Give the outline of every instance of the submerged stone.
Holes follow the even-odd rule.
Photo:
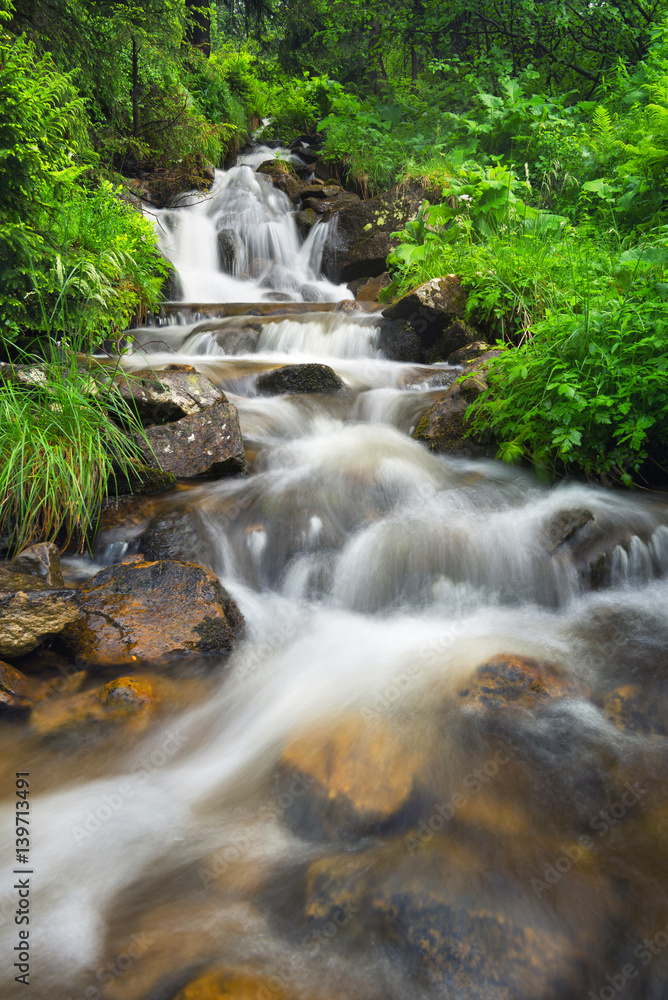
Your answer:
[[[458,693],[460,698],[470,706],[481,709],[503,709],[511,705],[532,708],[543,701],[558,698],[586,697],[590,692],[587,686],[579,679],[561,667],[529,658],[503,653],[477,668],[467,684]]]
[[[400,731],[381,716],[351,715],[328,733],[318,729],[297,738],[284,749],[279,762],[276,788],[280,805],[283,796],[290,799],[284,814],[289,825],[304,837],[354,840],[368,833],[380,833],[410,823],[420,793],[421,775],[427,761],[427,750],[424,744],[414,746],[406,729]]]

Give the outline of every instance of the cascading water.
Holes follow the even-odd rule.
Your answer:
[[[142,330],[127,368],[192,363],[222,387],[238,408],[251,474],[140,501],[132,523],[101,534],[97,568],[139,545],[147,518],[173,507],[188,511],[201,529],[199,560],[213,568],[244,611],[248,634],[221,669],[189,677],[185,703],[144,734],[107,733],[97,739],[47,742],[31,731],[5,735],[5,759],[20,762],[34,777],[32,997],[42,1000],[202,1000],[225,996],[256,1000],[581,1000],[588,996],[659,1000],[668,990],[668,867],[666,863],[668,510],[665,502],[571,484],[549,490],[526,473],[488,461],[464,461],[433,455],[408,435],[451,371],[386,361],[374,318],[358,312],[313,312],[306,306],[288,317],[250,308],[215,319]],[[268,273],[277,275],[274,287],[297,300],[305,284],[332,301],[342,293],[325,281],[279,211],[285,203],[245,166],[218,176],[211,199],[160,217],[183,283],[184,300],[266,302]],[[332,396],[259,396],[256,375],[279,365],[320,358],[336,369],[347,389]],[[0,814],[3,887],[0,913],[8,999],[25,994],[12,975],[14,802]],[[233,275],[219,270],[216,239],[229,229],[241,240]],[[510,662],[500,687],[494,673],[474,673],[487,662]],[[262,277],[242,277],[257,260]]]
[[[193,303],[282,301],[339,301],[352,297],[347,287],[334,285],[319,275],[324,246],[334,224],[318,222],[301,242],[288,197],[247,165],[239,165],[225,172],[217,171],[212,189],[204,196],[190,196],[184,207],[154,212],[161,248],[176,267],[183,301]]]

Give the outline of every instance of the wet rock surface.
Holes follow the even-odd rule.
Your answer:
[[[211,547],[204,525],[196,510],[180,507],[161,511],[151,519],[139,541],[139,547],[147,562],[166,560],[176,560],[211,567],[212,558]]]
[[[0,655],[17,657],[36,649],[45,638],[56,635],[69,623],[80,617],[74,592],[65,588],[57,547],[48,543],[42,543],[23,550],[14,560],[0,565]]]
[[[330,393],[337,392],[345,388],[344,382],[330,366],[319,364],[301,364],[280,367],[257,377],[257,388],[259,393],[266,395],[315,393]]]
[[[422,344],[425,360],[430,362],[446,360],[456,350],[479,339],[479,334],[474,328],[462,321],[466,305],[467,295],[456,275],[445,275],[418,286],[384,309],[383,314],[387,320],[405,320],[412,325]]]
[[[187,416],[192,416],[224,401],[227,397],[206,376],[198,372],[193,366],[172,364],[157,372],[146,369],[135,371],[130,376],[122,375],[116,376],[112,383],[118,393],[136,412],[145,426],[175,422]]]
[[[203,567],[172,560],[115,566],[103,571],[81,587],[76,596],[83,618],[64,632],[61,638],[68,651],[92,666],[100,667],[141,662],[161,662],[176,657],[204,655],[219,656],[228,654],[243,631],[243,618],[237,606],[212,573]]]
[[[408,732],[398,732],[380,717],[356,715],[342,721],[328,736],[317,730],[305,734],[286,747],[281,756],[277,778],[277,794],[291,795],[292,801],[286,813],[287,822],[301,834],[315,839],[356,840],[367,834],[385,832],[407,825],[419,799],[421,775],[427,760],[427,748],[414,745]]]
[[[372,278],[385,273],[387,256],[399,244],[399,239],[391,236],[393,232],[401,230],[407,221],[416,215],[424,199],[423,189],[398,188],[364,201],[356,200],[351,203],[340,197],[323,219],[337,218],[337,240],[327,249],[323,262],[325,271],[331,278],[348,282],[364,277]]]
[[[470,458],[475,458],[492,455],[494,450],[490,443],[468,433],[468,423],[466,414],[469,407],[487,387],[485,379],[485,371],[488,361],[499,354],[497,350],[482,355],[474,362],[468,365],[464,378],[453,383],[442,396],[424,414],[416,427],[413,437],[424,444],[432,451],[443,454],[449,454]]]
[[[149,465],[158,466],[163,471],[179,478],[211,477],[216,478],[244,474],[246,470],[245,456],[236,407],[225,399],[201,412],[165,425],[148,427],[145,432],[150,448],[140,440],[139,444]]]

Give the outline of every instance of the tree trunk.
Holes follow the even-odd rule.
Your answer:
[[[132,39],[132,118],[133,136],[138,139],[140,135],[139,100],[138,59],[138,48],[135,36],[133,34]]]
[[[411,48],[411,80],[412,90],[416,91],[417,87],[418,69],[418,55],[416,47],[414,43]]]
[[[187,38],[190,44],[199,49],[208,59],[211,50],[210,35],[211,26],[210,21],[210,0],[186,0],[186,6],[189,16]]]

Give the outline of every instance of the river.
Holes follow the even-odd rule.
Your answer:
[[[657,1000],[668,995],[668,616],[668,508],[664,500],[569,483],[548,488],[522,469],[431,454],[409,434],[455,370],[390,362],[381,355],[378,313],[353,308],[350,292],[320,276],[321,250],[334,233],[321,224],[302,242],[284,197],[252,170],[264,153],[217,177],[212,194],[189,207],[156,213],[164,248],[178,267],[183,301],[159,324],[136,332],[140,347],[123,361],[128,369],[190,363],[219,384],[238,409],[250,475],[196,484],[138,504],[138,513],[103,533],[88,571],[134,550],[147,517],[172,506],[190,512],[200,527],[200,560],[213,568],[245,614],[247,634],[227,662],[187,672],[181,706],[139,735],[118,732],[50,743],[27,731],[16,737],[10,755],[34,775],[31,986],[2,993],[42,1000],[174,1000],[189,982],[200,980],[183,998],[366,1000],[582,1000],[587,997]],[[336,395],[258,396],[256,375],[279,365],[315,361],[331,365],[347,386]],[[14,806],[4,803],[0,823],[4,888],[12,885]],[[18,943],[14,891],[9,887],[0,901],[4,962]],[[586,511],[583,544],[561,540],[557,527]],[[236,250],[226,273],[220,269],[220,232]],[[224,304],[219,318],[187,307],[201,302]]]

